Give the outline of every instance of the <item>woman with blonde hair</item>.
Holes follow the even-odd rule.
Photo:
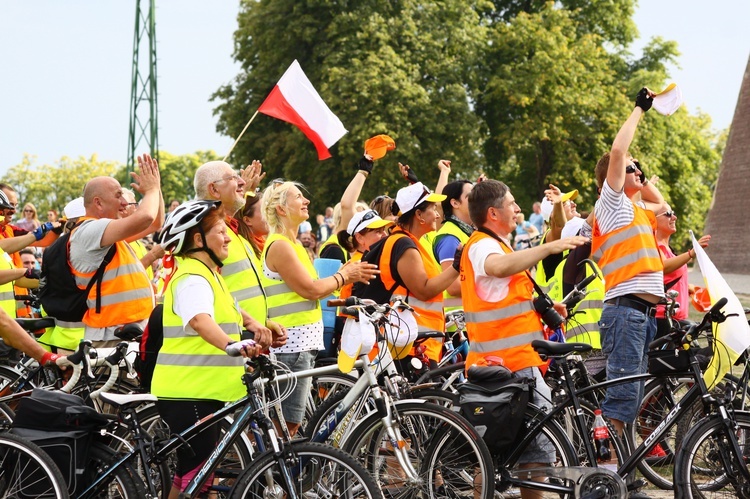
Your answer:
[[[26,203],[23,208],[22,213],[23,217],[14,224],[15,225],[20,228],[31,232],[41,226],[41,223],[38,218],[37,211],[36,207],[31,203]]]
[[[359,262],[350,262],[341,267],[334,275],[320,279],[303,246],[296,238],[300,224],[309,218],[309,203],[300,190],[301,184],[288,181],[274,181],[265,189],[262,200],[262,208],[270,230],[262,255],[264,276],[271,281],[265,288],[268,299],[268,318],[286,327],[288,334],[288,340],[285,346],[271,349],[277,360],[285,364],[294,372],[312,368],[318,351],[324,348],[322,312],[319,300],[342,288],[346,284],[357,282],[368,283],[377,273],[375,265]],[[291,433],[295,434],[303,420],[306,397],[310,389],[310,378],[298,381],[293,393],[282,406],[284,418]]]

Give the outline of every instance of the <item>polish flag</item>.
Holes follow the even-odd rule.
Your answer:
[[[259,108],[259,112],[290,123],[298,127],[314,144],[320,161],[331,157],[328,148],[335,144],[347,131],[340,120],[333,114],[317,92],[301,68],[295,59]]]

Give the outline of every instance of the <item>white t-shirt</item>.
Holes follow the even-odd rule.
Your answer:
[[[209,282],[202,276],[189,274],[179,280],[176,284],[175,295],[178,299],[173,302],[174,313],[182,319],[184,329],[187,334],[199,335],[189,324],[190,320],[199,314],[205,313],[209,315],[213,318],[214,314],[214,295],[213,290]]]
[[[484,301],[493,302],[499,302],[507,296],[511,279],[510,277],[501,277],[489,276],[485,271],[485,263],[488,257],[494,254],[505,255],[506,252],[498,241],[492,238],[485,238],[470,246],[468,256],[475,274],[475,291],[478,297]]]

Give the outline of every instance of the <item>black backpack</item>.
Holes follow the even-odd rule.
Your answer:
[[[139,375],[140,387],[145,392],[150,391],[153,374],[159,351],[163,343],[163,304],[158,304],[151,313],[146,327],[141,337],[139,354],[134,363],[134,367]]]
[[[46,314],[59,320],[69,322],[80,322],[88,309],[87,298],[92,287],[97,284],[96,301],[96,310],[98,314],[101,310],[101,282],[105,268],[111,261],[116,251],[116,247],[114,243],[100,266],[90,281],[85,290],[80,289],[76,284],[69,262],[69,244],[70,232],[62,235],[45,250],[41,270],[41,276],[38,296]]]

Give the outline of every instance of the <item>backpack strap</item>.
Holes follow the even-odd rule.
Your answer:
[[[87,286],[86,290],[87,296],[95,282],[97,286],[96,293],[96,304],[95,309],[97,314],[101,312],[101,285],[103,278],[103,274],[107,265],[111,262],[116,252],[116,243],[111,246],[109,251],[106,255],[102,263],[99,267]]]

